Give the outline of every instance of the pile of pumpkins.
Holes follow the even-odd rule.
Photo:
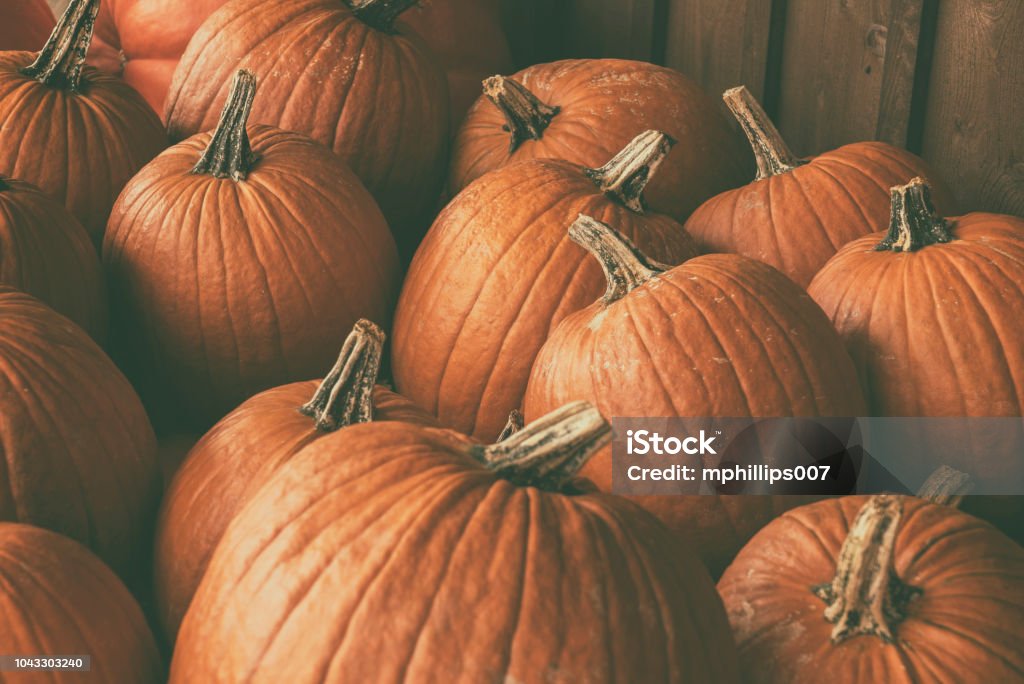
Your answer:
[[[56,24],[41,0],[19,0],[0,8],[0,522],[0,654],[90,655],[93,677],[108,682],[383,681],[520,682],[797,682],[828,676],[845,682],[1024,681],[1024,551],[1010,536],[1023,511],[1017,500],[963,496],[971,463],[939,463],[927,496],[613,496],[610,445],[612,416],[1021,416],[1024,403],[1024,219],[959,211],[937,174],[911,153],[879,142],[857,143],[804,160],[793,154],[751,94],[740,86],[723,96],[739,127],[695,83],[659,65],[617,60],[567,60],[511,72],[495,0],[166,0],[74,0]],[[1020,464],[998,466],[973,478],[1012,477]],[[180,466],[156,435],[189,451]]]

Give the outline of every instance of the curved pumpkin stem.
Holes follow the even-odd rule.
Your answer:
[[[378,377],[385,335],[376,324],[361,318],[345,341],[336,363],[321,383],[312,399],[298,410],[303,414],[312,417],[318,430],[330,432],[352,424],[370,422],[373,418],[373,391]]]
[[[79,90],[82,72],[93,35],[97,15],[99,10],[100,0],[72,0],[34,62],[21,70],[21,73],[49,86],[75,92]]]
[[[575,476],[584,463],[611,439],[611,427],[591,404],[581,401],[566,405],[546,415],[504,440],[489,446],[474,447],[473,456],[496,474],[520,486],[530,486],[552,491],[562,491]]]
[[[838,644],[848,638],[859,635],[873,635],[888,643],[895,642],[895,628],[905,617],[909,602],[921,594],[922,590],[904,583],[897,577],[893,566],[895,541],[902,515],[902,502],[899,497],[880,495],[871,498],[862,508],[852,525],[840,551],[835,576],[831,583],[814,587],[812,591],[828,605],[824,613],[825,619],[834,625],[831,635],[831,643]]]
[[[724,91],[723,99],[745,133],[753,149],[758,170],[756,180],[761,180],[791,171],[808,162],[797,156],[791,151],[778,130],[759,103],[744,85]]]
[[[642,133],[635,138],[603,167],[596,169],[586,169],[585,174],[594,181],[602,192],[638,214],[643,214],[646,209],[643,192],[676,141],[665,133],[649,130]]]
[[[931,188],[922,178],[916,177],[908,185],[892,187],[891,192],[891,214],[889,230],[885,238],[874,249],[878,251],[912,252],[930,245],[949,242],[953,239],[948,222],[938,214],[931,199]]]
[[[570,238],[597,258],[604,271],[608,285],[602,300],[606,305],[619,300],[638,287],[669,268],[649,259],[626,237],[610,226],[588,216],[580,215],[568,230]]]
[[[521,412],[514,408],[510,413],[507,423],[497,438],[497,442],[501,442],[518,433],[524,427],[524,418]]]
[[[382,32],[394,33],[394,23],[401,14],[418,4],[419,0],[344,0],[355,16],[368,25]]]
[[[509,78],[498,75],[483,80],[483,93],[504,115],[507,124],[502,128],[511,134],[509,154],[513,154],[526,139],[540,140],[553,119],[561,111],[560,107],[545,104],[523,85]]]
[[[256,76],[251,72],[246,70],[239,70],[234,76],[227,101],[223,110],[218,124],[208,146],[199,161],[192,170],[192,174],[202,174],[241,181],[246,179],[257,159],[252,150],[246,127],[257,88]]]
[[[970,475],[943,464],[932,473],[918,491],[916,496],[929,501],[938,505],[946,505],[957,508],[962,500],[974,488],[974,483]]]

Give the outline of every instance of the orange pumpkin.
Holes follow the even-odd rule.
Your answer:
[[[673,141],[666,135],[650,130],[638,136],[607,164],[594,170],[558,160],[533,160],[503,168],[478,180],[455,199],[438,217],[412,263],[396,311],[393,344],[393,371],[398,391],[438,416],[443,424],[489,442],[498,436],[511,409],[519,408],[533,358],[554,326],[567,315],[593,301],[605,287],[599,266],[586,259],[567,239],[566,227],[583,211],[616,223],[664,262],[676,263],[696,253],[691,241],[678,223],[666,215],[645,211],[644,187],[661,167]]]
[[[155,582],[157,605],[165,636],[173,642],[183,617],[216,546],[231,520],[244,506],[253,493],[304,446],[347,425],[376,420],[391,420],[436,426],[436,422],[408,400],[375,383],[381,359],[384,334],[376,325],[364,320],[358,322],[343,347],[337,363],[323,381],[297,382],[271,389],[250,398],[220,421],[192,448],[166,493],[158,523],[155,546]]]
[[[704,417],[859,416],[865,411],[852,363],[828,320],[806,294],[778,271],[760,262],[736,255],[711,255],[693,258],[674,268],[654,264],[616,230],[589,217],[580,217],[570,230],[570,237],[593,255],[607,275],[607,289],[602,299],[568,317],[556,328],[535,358],[523,404],[527,422],[568,401],[590,400],[606,416]],[[637,501],[659,517],[677,534],[695,541],[712,574],[719,573],[747,539],[781,509],[801,501],[797,496],[638,496]],[[581,473],[606,492],[612,485],[611,453],[609,448],[587,463]]]
[[[3,628],[0,632],[0,651],[8,658],[15,654],[30,657],[89,656],[88,674],[78,671],[23,672],[4,675],[6,681],[70,683],[88,680],[142,684],[156,684],[163,681],[164,671],[156,645],[140,608],[126,588],[108,568],[86,549],[66,537],[28,525],[0,522],[0,613],[3,617]]]
[[[13,287],[36,297],[84,328],[96,340],[102,343],[107,331],[107,307],[102,269],[88,235],[79,222],[57,201],[28,183],[0,177],[0,284]]]
[[[485,82],[484,94],[470,110],[457,137],[449,173],[449,189],[454,195],[488,172],[527,159],[557,158],[588,167],[598,167],[644,129],[661,130],[680,142],[647,192],[652,209],[683,220],[707,198],[742,183],[749,173],[749,153],[711,99],[694,82],[673,70],[642,62],[604,59],[600,60],[569,60],[534,66],[507,78],[495,77]]]
[[[73,0],[40,53],[9,51],[0,54],[0,173],[34,184],[63,203],[98,245],[116,196],[132,176],[167,145],[166,136],[158,118],[139,95],[121,81],[84,64],[100,0]]]
[[[611,430],[593,407],[576,403],[530,425],[498,445],[483,446],[455,432],[391,422],[357,425],[319,439],[295,455],[253,498],[226,531],[181,627],[172,665],[171,682],[262,680],[303,683],[327,681],[602,682],[736,682],[735,655],[720,602],[703,567],[648,514],[620,498],[574,491],[570,481],[581,462],[607,441]]]
[[[741,254],[773,265],[804,288],[839,247],[870,233],[889,215],[889,188],[922,174],[937,184],[938,178],[921,159],[909,152],[881,142],[853,143],[805,161],[792,153],[767,115],[744,86],[727,91],[723,97],[751,142],[759,170],[753,183],[721,194],[707,201],[687,220],[686,227],[699,242],[703,251]],[[951,194],[940,188],[935,197],[946,211],[954,206]]]
[[[148,565],[149,536],[161,489],[154,433],[134,389],[98,346],[77,326],[28,295],[0,287],[0,445],[0,468],[5,486],[0,487],[0,518],[52,529],[87,545],[133,586]]]
[[[398,259],[392,237],[375,202],[348,167],[328,149],[305,136],[265,126],[245,126],[256,88],[255,78],[244,70],[237,75],[232,94],[216,132],[198,135],[166,151],[138,174],[123,192],[111,216],[103,257],[112,284],[114,329],[124,361],[153,403],[167,398],[187,410],[192,423],[206,428],[251,395],[282,383],[314,376],[337,355],[333,340],[345,335],[361,316],[388,321],[397,285]]]
[[[55,25],[53,13],[45,0],[5,0],[0,11],[0,50],[38,50],[43,46]]]
[[[739,647],[744,680],[753,684],[819,682],[824,676],[840,684],[870,682],[909,684],[924,681],[1015,682],[1024,680],[1024,651],[1020,650],[1019,625],[1024,624],[1024,550],[986,523],[951,508],[908,497],[858,496],[825,501],[790,511],[759,532],[743,550],[718,583]]]

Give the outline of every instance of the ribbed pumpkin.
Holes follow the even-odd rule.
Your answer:
[[[738,253],[773,265],[804,288],[839,247],[870,233],[888,216],[889,188],[921,175],[935,183],[939,180],[922,159],[904,150],[882,142],[852,143],[807,160],[794,156],[767,115],[744,86],[725,92],[724,99],[750,140],[758,166],[757,178],[748,185],[721,194],[704,203],[686,222],[686,227],[700,243],[704,252]],[[940,188],[936,198],[945,211],[954,210],[952,195]]]
[[[83,64],[91,37],[99,0],[73,0],[40,54],[11,51],[0,54],[0,173],[34,184],[61,201],[84,226],[98,245],[113,203],[128,180],[167,145],[167,139],[158,118],[138,94],[120,80]]]
[[[590,167],[601,165],[644,129],[662,130],[680,142],[647,192],[651,208],[683,220],[707,198],[742,183],[749,173],[749,155],[712,100],[695,83],[673,70],[642,62],[606,59],[598,60],[569,60],[534,66],[512,76],[487,79],[483,95],[468,113],[454,145],[448,188],[453,195],[489,171],[528,159],[555,158]]]
[[[114,325],[127,364],[151,394],[158,392],[187,407],[196,422],[207,427],[254,393],[283,383],[315,376],[337,356],[336,342],[362,317],[388,321],[394,300],[398,265],[394,242],[373,199],[346,165],[325,147],[302,135],[264,126],[245,127],[256,86],[254,75],[240,70],[217,131],[196,136],[167,150],[132,180],[114,207],[104,248],[104,261],[110,276]]]
[[[28,295],[0,287],[0,441],[5,485],[0,490],[0,518],[48,528],[83,542],[132,585],[139,571],[148,565],[148,538],[161,489],[154,434],[141,404],[128,381],[88,336],[78,327]]]
[[[1024,652],[1020,647],[1020,625],[1024,623],[1024,550],[986,523],[946,506],[937,506],[915,498],[857,496],[825,501],[791,511],[766,527],[746,546],[718,584],[739,645],[744,681],[760,684],[818,682],[826,678],[838,684],[945,682],[1016,682],[1024,680]]]
[[[345,342],[337,363],[323,381],[297,382],[268,390],[248,400],[215,425],[190,452],[164,497],[158,525],[155,549],[155,579],[157,603],[165,635],[172,641],[215,547],[232,519],[255,491],[304,446],[343,427],[372,420],[392,420],[435,426],[436,422],[406,399],[375,383],[380,364],[385,333],[366,320],[359,321]]]
[[[532,360],[549,333],[562,318],[592,302],[605,287],[600,268],[570,243],[565,228],[583,211],[614,222],[663,262],[678,263],[696,253],[691,240],[676,221],[665,215],[645,211],[644,188],[671,149],[670,137],[650,130],[638,136],[605,166],[593,170],[559,160],[533,160],[501,169],[477,181],[456,198],[437,219],[413,261],[397,308],[393,341],[393,371],[398,391],[437,415],[443,424],[490,442],[502,428],[511,409],[519,408]]]
[[[396,20],[415,0],[232,0],[214,13],[196,33],[182,57],[169,91],[165,114],[172,139],[179,140],[212,127],[226,98],[232,73],[240,67],[252,71],[263,82],[264,95],[253,110],[253,121],[303,133],[330,147],[350,165],[378,201],[404,253],[410,253],[429,224],[443,180],[448,144],[448,97],[444,73],[434,56]]]
[[[45,0],[5,0],[0,10],[0,50],[38,50],[43,46],[54,27],[55,23],[53,14]]]
[[[651,262],[614,228],[583,216],[570,229],[571,239],[586,248],[605,271],[608,287],[602,299],[563,320],[536,357],[523,403],[527,422],[566,402],[576,400],[592,401],[605,416],[699,417],[860,416],[865,410],[852,363],[827,319],[806,294],[774,268],[738,255],[711,255],[694,258],[671,270]],[[694,539],[712,574],[718,573],[751,535],[781,509],[800,501],[798,497],[745,496],[637,496],[637,501],[661,518],[676,534]],[[588,462],[581,473],[606,492],[612,487],[610,448]]]
[[[106,334],[107,322],[107,308],[102,270],[94,248],[81,224],[57,201],[30,184],[0,176],[0,283],[31,294],[84,328],[95,339],[102,342]]]
[[[735,655],[719,600],[704,568],[649,515],[620,498],[574,492],[569,481],[581,462],[607,441],[611,429],[591,406],[578,404],[564,407],[495,446],[483,446],[454,432],[391,422],[357,425],[321,438],[303,449],[255,495],[225,533],[182,625],[172,665],[171,682],[243,681],[506,682],[736,682]]]
[[[164,671],[156,645],[141,610],[125,587],[107,567],[81,545],[60,535],[28,525],[0,522],[0,613],[3,617],[3,628],[0,632],[0,652],[9,655],[44,657],[89,655],[89,673],[70,671],[29,674],[25,672],[5,675],[4,681],[69,683],[89,680],[115,683],[156,684],[163,681]]]

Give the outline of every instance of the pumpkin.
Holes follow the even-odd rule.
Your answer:
[[[38,50],[43,46],[54,27],[55,23],[53,14],[45,0],[6,0],[0,10],[0,50]]]
[[[102,270],[94,248],[84,228],[60,203],[30,184],[0,176],[0,283],[33,295],[84,328],[95,339],[102,342],[106,334],[107,308]]]
[[[86,229],[98,245],[115,198],[130,178],[166,146],[166,136],[156,115],[133,89],[119,80],[83,64],[100,0],[73,0],[40,53],[11,51],[0,53],[0,173],[29,182],[61,201]]]
[[[50,672],[46,675],[15,674],[4,677],[8,681],[80,682],[86,679],[108,682],[156,683],[163,681],[164,670],[153,636],[137,603],[117,577],[92,554],[79,544],[58,534],[28,525],[0,521],[0,615],[4,615],[4,628],[0,632],[0,652],[32,657],[89,656],[88,676],[79,671]]]
[[[49,528],[86,544],[132,585],[139,569],[148,565],[148,538],[161,489],[154,435],[144,409],[128,381],[83,330],[27,294],[0,287],[0,439],[4,478],[0,494],[0,518]]]
[[[701,564],[646,513],[618,497],[575,492],[570,481],[581,461],[607,441],[611,428],[591,406],[575,403],[539,420],[497,445],[485,446],[455,432],[386,421],[353,426],[308,444],[258,492],[225,532],[183,623],[174,654],[170,681],[359,681],[736,682],[735,657],[719,600]]]
[[[439,216],[417,253],[405,281],[395,317],[392,364],[397,391],[434,413],[445,425],[490,442],[497,437],[511,409],[519,408],[533,358],[551,329],[565,316],[591,302],[605,286],[599,267],[583,258],[566,237],[566,227],[583,211],[614,221],[664,262],[676,263],[697,253],[679,223],[664,215],[645,211],[644,188],[667,155],[673,141],[666,135],[650,130],[638,136],[607,164],[594,170],[559,160],[532,160],[495,171],[467,188]]]
[[[564,319],[536,356],[523,404],[526,422],[569,400],[590,400],[605,416],[699,417],[860,416],[865,410],[853,365],[826,317],[802,290],[770,266],[738,255],[710,255],[694,258],[672,269],[651,262],[625,236],[591,217],[581,216],[569,231],[571,239],[591,253],[607,275],[607,288],[600,300]],[[679,535],[693,540],[713,575],[721,571],[739,548],[757,529],[784,508],[802,500],[796,496],[637,496],[637,500]],[[612,462],[609,448],[587,463],[581,473],[606,492],[612,488]]]
[[[361,316],[388,321],[395,296],[398,264],[394,243],[377,205],[349,168],[325,147],[302,135],[266,126],[245,127],[257,85],[253,74],[240,70],[216,132],[198,135],[167,150],[139,173],[125,189],[112,212],[103,254],[111,285],[114,333],[120,336],[123,361],[151,395],[161,394],[186,407],[193,424],[207,427],[245,399],[262,390],[287,382],[314,376],[337,355],[331,340],[341,338]]]
[[[246,401],[215,425],[191,451],[166,493],[158,523],[155,547],[155,580],[157,604],[165,635],[172,641],[215,547],[229,523],[254,491],[304,446],[344,426],[372,420],[394,420],[435,426],[436,422],[404,398],[375,383],[381,359],[384,333],[370,321],[360,320],[346,340],[336,364],[322,382],[308,381],[293,383],[267,390]]]
[[[747,175],[749,154],[711,99],[691,80],[671,69],[635,61],[603,59],[599,60],[569,60],[533,66],[510,77],[493,77],[484,83],[484,95],[468,113],[454,144],[448,186],[453,196],[487,172],[527,159],[556,158],[589,167],[599,166],[644,129],[659,129],[680,142],[649,189],[648,198],[653,209],[684,220],[702,201],[740,184]]]
[[[410,255],[427,227],[444,179],[448,139],[448,99],[444,71],[424,46],[396,19],[417,0],[232,0],[214,13],[196,33],[182,57],[170,87],[165,114],[172,139],[178,140],[212,127],[227,96],[231,74],[240,67],[251,71],[264,82],[265,95],[254,108],[252,121],[306,134],[326,145],[348,162],[377,200],[404,254]]]
[[[874,497],[855,496],[824,501],[790,511],[759,532],[736,558],[719,583],[739,649],[744,682],[821,682],[823,673],[838,683],[887,682],[898,684],[926,681],[1009,682],[1024,679],[1024,653],[1020,648],[1018,625],[1024,624],[1024,550],[989,525],[951,508],[912,498],[881,495]]]
[[[882,142],[852,143],[808,160],[795,157],[760,105],[744,86],[727,91],[723,97],[751,142],[758,168],[754,182],[711,198],[692,214],[685,224],[705,252],[723,252],[741,254],[773,265],[804,288],[839,247],[870,233],[888,216],[888,189],[919,175],[938,180],[922,159],[904,150]],[[940,186],[935,199],[951,211],[954,205],[951,194]]]

